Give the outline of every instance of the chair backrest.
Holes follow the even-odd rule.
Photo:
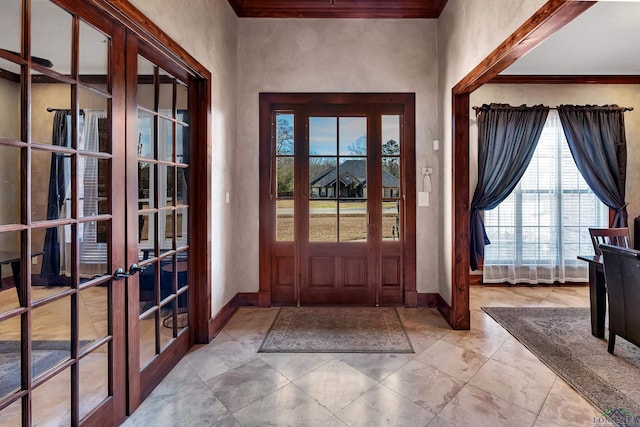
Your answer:
[[[601,244],[605,244],[617,246],[625,248],[631,248],[629,229],[625,227],[626,228],[589,228],[591,238],[595,253],[595,255],[602,255],[599,247]]]
[[[609,306],[608,310],[609,316],[609,331],[635,344],[640,346],[640,312],[638,308],[640,304],[640,251],[605,244],[601,244],[600,248],[604,259],[604,270]]]

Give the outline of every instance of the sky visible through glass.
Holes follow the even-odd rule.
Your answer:
[[[338,117],[309,117],[310,155],[316,156],[337,155]],[[367,123],[365,117],[340,117],[340,155],[366,155],[366,133]],[[395,115],[383,115],[381,119],[382,123],[382,145],[391,140],[400,143],[399,116]],[[294,114],[278,114],[278,122],[283,122],[292,130],[294,125]]]
[[[309,155],[337,155],[338,119],[335,117],[309,117],[309,138],[310,142]],[[365,117],[341,117],[339,122],[340,126],[340,155],[359,155],[366,154],[366,133],[367,123]],[[382,138],[383,144],[392,139],[399,143],[399,116],[382,116]],[[294,119],[290,115],[287,119]]]

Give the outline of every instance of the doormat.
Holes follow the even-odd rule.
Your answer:
[[[0,397],[21,388],[21,345],[20,341],[6,341],[0,341]],[[45,372],[45,371],[70,357],[70,345],[69,341],[34,340],[32,343],[32,375],[35,377]],[[82,347],[90,343],[90,340],[80,340],[80,346]]]
[[[608,425],[640,425],[640,348],[619,337],[616,342],[614,355],[607,353],[607,340],[594,337],[591,333],[590,308],[516,307],[482,307],[486,312],[552,370],[609,418]],[[634,421],[630,424],[629,417]]]
[[[267,353],[414,353],[413,348],[395,308],[385,307],[282,307],[265,337],[258,352]]]

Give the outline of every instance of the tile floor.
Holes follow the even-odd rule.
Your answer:
[[[402,426],[592,426],[599,412],[481,310],[481,306],[588,306],[588,287],[546,288],[471,288],[472,330],[453,332],[435,310],[399,308],[399,312],[415,349],[415,354],[260,354],[256,352],[278,309],[241,308],[211,344],[193,348],[134,414],[124,422],[123,427],[162,426],[375,426],[379,425]]]

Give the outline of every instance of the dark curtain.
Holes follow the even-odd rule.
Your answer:
[[[64,203],[66,193],[65,170],[65,155],[53,152],[51,156],[50,181],[49,183],[47,213],[47,220],[54,220],[59,218],[60,211]],[[60,237],[58,231],[58,227],[51,227],[46,229],[43,251],[43,263],[41,273],[41,278],[47,283],[54,282],[60,276]],[[69,110],[60,110],[55,113],[53,122],[52,137],[52,145],[63,146],[69,146],[67,117],[71,114]]]
[[[549,108],[541,105],[530,107],[524,106],[514,107],[503,104],[482,105],[477,113],[478,133],[478,181],[471,204],[470,221],[470,264],[473,271],[478,269],[479,261],[484,258],[484,246],[490,243],[486,233],[481,211],[495,208],[512,192],[524,173],[532,157],[549,112]]]
[[[627,152],[624,119],[624,109],[616,105],[594,106],[584,106],[562,105],[558,107],[558,112],[569,147],[578,169],[588,185],[600,200],[610,208],[616,210],[612,227],[627,227],[628,219],[625,198]]]

